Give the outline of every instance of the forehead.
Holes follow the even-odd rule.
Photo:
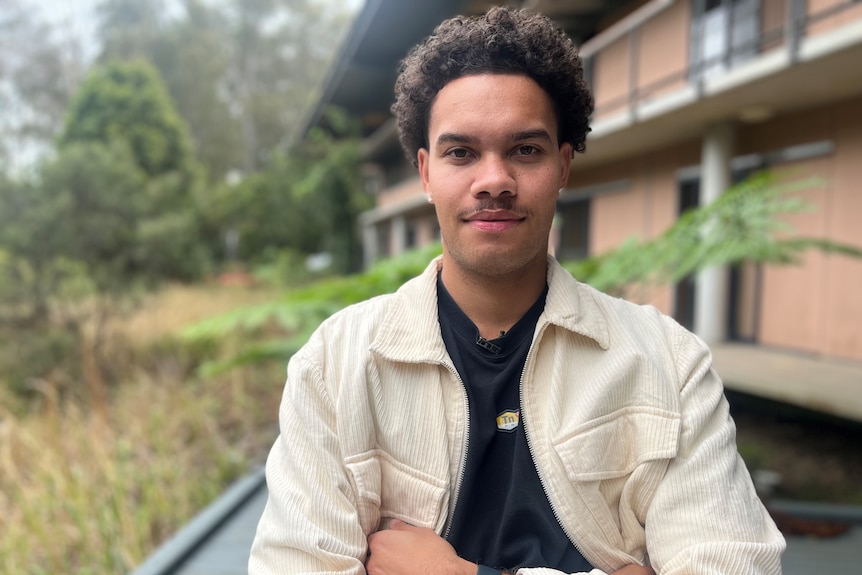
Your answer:
[[[556,118],[551,98],[536,82],[527,76],[514,74],[494,74],[487,73],[460,77],[447,83],[438,93],[431,107],[429,122],[429,139],[432,146],[440,132],[474,134],[503,135],[541,129],[556,137]]]

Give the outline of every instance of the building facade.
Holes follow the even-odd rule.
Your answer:
[[[541,0],[523,3],[552,17],[578,41],[596,103],[586,154],[575,157],[569,184],[559,200],[559,224],[555,241],[558,258],[568,259],[603,253],[633,236],[647,240],[667,230],[685,209],[710,202],[730,185],[755,170],[766,168],[781,174],[817,177],[820,184],[801,193],[815,209],[791,218],[798,233],[862,247],[862,2],[843,0],[673,0],[598,2],[588,0]],[[652,290],[642,298],[675,317],[711,343],[737,341],[798,353],[853,362],[862,362],[862,261],[811,251],[800,266],[784,267],[751,264],[732,269],[711,269],[680,285]],[[328,102],[344,105],[363,119],[367,137],[364,146],[366,183],[376,197],[376,207],[362,215],[359,225],[367,263],[439,239],[433,207],[427,204],[414,168],[402,157],[393,120],[388,114],[397,62],[407,49],[449,14],[483,12],[492,2],[433,2],[433,13],[424,13],[398,14],[398,3],[370,0],[355,27],[347,72],[330,80]],[[376,106],[357,105],[361,90],[344,78],[372,70],[371,62],[376,61]],[[375,27],[391,27],[396,20],[403,38],[390,39],[388,61],[375,52]]]

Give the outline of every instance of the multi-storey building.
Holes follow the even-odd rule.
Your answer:
[[[596,103],[586,154],[575,157],[569,184],[559,200],[558,257],[573,258],[605,252],[632,236],[647,240],[668,228],[683,210],[713,200],[732,183],[759,168],[819,177],[819,185],[802,193],[815,210],[791,217],[797,232],[862,246],[862,4],[857,0],[656,0],[646,1],[530,0],[518,3],[550,15],[578,41]],[[862,261],[811,251],[799,267],[753,265],[709,270],[694,280],[651,292],[648,301],[687,325],[711,343],[735,341],[858,365],[862,362]],[[356,21],[326,88],[324,98],[308,123],[318,122],[323,104],[335,103],[356,114],[363,121],[366,182],[376,196],[376,207],[364,214],[359,222],[368,262],[435,240],[439,234],[433,211],[424,198],[416,172],[403,156],[389,110],[398,61],[442,19],[457,13],[480,13],[495,2],[447,0],[415,2],[369,0]]]

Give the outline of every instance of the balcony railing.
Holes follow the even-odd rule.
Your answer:
[[[785,50],[791,63],[797,61],[801,40],[818,33],[818,28],[828,25],[829,21],[842,17],[862,19],[862,2],[855,0],[841,1],[820,9],[810,10],[806,0],[788,0],[782,4],[748,0],[757,11],[756,31],[752,35],[749,22],[748,38],[740,38],[740,6],[746,4],[746,0],[725,0],[708,10],[706,0],[693,0],[689,6],[689,20],[683,30],[679,25],[674,32],[685,36],[680,39],[688,52],[685,56],[686,64],[655,79],[644,81],[644,30],[672,9],[679,10],[687,8],[671,1],[657,1],[646,5],[623,22],[624,31],[608,29],[611,40],[605,40],[601,34],[584,45],[581,50],[587,76],[596,97],[595,119],[606,119],[679,89],[692,88],[702,95],[705,79],[717,76],[767,52]],[[624,89],[597,84],[596,77],[603,72],[602,65],[628,69]],[[716,10],[721,10],[726,19],[721,22],[717,50],[714,43],[710,54],[705,48],[708,21],[715,18]],[[716,27],[712,26],[712,40],[716,39]],[[620,44],[626,44],[624,56]],[[616,48],[614,54],[610,55],[611,48]]]

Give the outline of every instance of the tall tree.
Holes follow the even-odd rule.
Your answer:
[[[75,99],[59,144],[61,153],[76,143],[95,143],[111,146],[123,146],[129,150],[136,165],[147,176],[147,184],[136,201],[142,201],[146,220],[141,222],[141,249],[159,242],[161,249],[146,248],[149,270],[157,276],[194,277],[201,272],[199,255],[201,248],[199,239],[201,197],[199,169],[192,152],[186,127],[176,112],[155,68],[143,61],[112,63],[92,70]]]
[[[228,98],[226,80],[231,63],[231,24],[223,10],[200,0],[184,0],[184,16],[171,21],[163,30],[158,42],[151,47],[152,63],[159,69],[179,112],[189,127],[197,157],[207,168],[211,182],[222,181],[229,172],[242,166],[243,153],[239,114]]]
[[[234,54],[229,85],[232,99],[240,109],[245,152],[244,170],[252,171],[261,167],[298,127],[302,115],[316,99],[321,81],[345,24],[347,12],[332,3],[326,5],[320,0],[249,0],[231,2],[231,9],[235,23]]]
[[[15,287],[17,304],[11,308],[29,323],[42,323],[49,319],[50,305],[71,295],[68,286],[88,284],[84,292],[110,293],[128,288],[130,279],[141,266],[141,251],[137,243],[137,227],[145,207],[143,193],[146,180],[127,147],[90,143],[70,146],[55,159],[42,165],[37,180],[21,182],[0,189],[0,246],[12,259],[2,282],[8,291]]]
[[[32,155],[50,147],[61,129],[66,109],[84,74],[85,60],[80,39],[61,25],[50,25],[41,19],[33,6],[19,0],[0,0],[0,129],[4,136],[0,142],[0,160],[13,161],[15,157],[28,152]]]
[[[73,142],[87,141],[106,142],[121,140],[129,145],[139,167],[152,177],[171,172],[186,172],[191,169],[194,161],[186,128],[173,106],[156,69],[144,61],[115,63],[92,70],[84,82],[72,105],[68,120],[59,142],[61,148]]]
[[[100,59],[103,63],[113,60],[146,59],[150,55],[152,48],[159,40],[166,22],[166,6],[164,0],[105,0],[98,6],[99,26],[99,34],[102,45],[102,51]]]
[[[146,63],[117,63],[93,70],[80,89],[61,139],[57,157],[41,164],[33,179],[0,185],[0,247],[6,254],[6,288],[18,286],[20,303],[6,310],[31,310],[24,315],[37,323],[50,320],[51,302],[68,300],[70,285],[86,294],[94,293],[106,300],[122,300],[131,286],[162,277],[192,276],[200,272],[200,248],[197,236],[196,170],[183,124],[172,107],[156,71]]]
[[[102,49],[101,62],[144,56],[158,67],[181,113],[188,123],[197,152],[214,180],[235,169],[249,174],[263,167],[297,128],[299,120],[314,100],[324,72],[347,22],[348,12],[339,2],[330,0],[226,0],[217,4],[200,0],[182,0],[168,18],[162,0],[109,0],[100,8]]]

